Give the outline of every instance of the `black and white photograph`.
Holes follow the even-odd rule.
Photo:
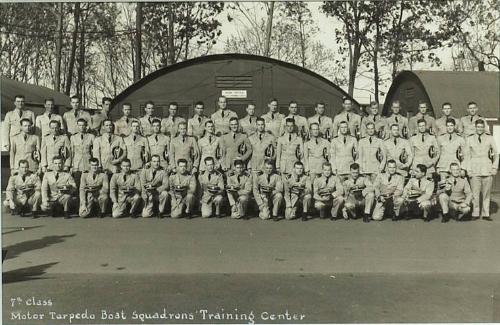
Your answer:
[[[0,5],[0,134],[1,170],[2,324],[309,324],[396,323],[500,323],[500,160],[500,0],[257,1],[245,2],[13,2],[1,0]]]

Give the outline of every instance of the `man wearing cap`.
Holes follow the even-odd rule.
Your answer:
[[[151,156],[156,155],[160,158],[160,166],[168,173],[170,170],[169,162],[170,156],[169,148],[170,144],[170,136],[161,133],[161,120],[154,118],[151,124],[151,130],[152,134],[147,137],[148,142]],[[149,165],[149,163],[146,164]]]
[[[81,108],[80,103],[80,98],[76,95],[71,97],[71,101],[70,102],[71,106],[71,110],[68,111],[63,114],[63,118],[66,128],[68,135],[70,136],[78,132],[77,121],[80,119],[85,119],[87,123],[87,127],[91,122],[91,117],[89,113]]]
[[[294,119],[287,117],[285,127],[285,134],[278,138],[277,145],[277,153],[276,158],[277,166],[277,172],[282,174],[290,174],[293,170],[295,161],[301,161],[303,158],[304,149],[303,142],[302,138],[295,133],[296,129]]]
[[[437,140],[438,142],[440,154],[439,159],[437,163],[437,171],[441,177],[442,180],[446,179],[450,170],[450,163],[456,163],[461,165],[465,157],[465,139],[461,136],[456,133],[456,119],[449,119],[446,123],[446,133],[439,136]]]
[[[30,133],[32,123],[30,119],[23,119],[20,121],[21,127],[21,132],[11,138],[10,157],[10,164],[11,174],[15,174],[21,160],[26,160],[29,165],[29,170],[32,172],[37,172],[39,168],[39,162],[41,161],[40,142],[39,137]]]
[[[425,119],[420,119],[417,123],[417,134],[410,138],[410,143],[413,154],[414,160],[413,158],[412,169],[419,164],[425,165],[430,177],[435,171],[435,166],[439,158],[440,154],[440,148],[438,144],[435,136],[427,133],[427,123]]]
[[[304,144],[304,165],[305,171],[310,177],[312,181],[316,177],[320,176],[322,172],[322,167],[324,163],[328,161],[330,154],[330,142],[324,138],[320,137],[320,128],[318,122],[313,122],[310,124],[310,128],[309,132],[311,137],[309,141]]]
[[[488,124],[482,116],[478,114],[479,108],[476,102],[472,101],[467,104],[468,115],[464,116],[460,119],[463,129],[463,136],[467,139],[468,136],[476,134],[476,127],[475,122],[478,120],[482,120],[484,125],[484,131],[486,134],[490,134],[490,129]]]
[[[229,132],[229,124],[231,118],[238,118],[237,114],[233,111],[227,108],[227,98],[221,95],[218,99],[218,108],[211,116],[211,120],[214,121],[216,134],[220,136]]]
[[[37,116],[35,122],[35,133],[42,139],[48,134],[50,133],[50,129],[49,125],[50,121],[55,120],[59,121],[59,122],[63,128],[63,121],[62,116],[54,112],[55,106],[54,99],[50,98],[46,98],[44,103],[45,111],[43,114]]]
[[[355,160],[357,156],[358,148],[357,138],[348,134],[348,123],[345,121],[339,123],[339,135],[335,136],[332,140],[330,148],[330,162],[333,169],[333,173],[343,179],[350,173],[349,167]]]
[[[419,101],[418,107],[418,111],[415,116],[411,117],[408,122],[409,132],[410,137],[418,133],[418,122],[422,119],[424,119],[426,123],[426,132],[432,135],[435,135],[437,131],[436,123],[434,117],[430,116],[428,112],[427,102],[423,101]]]
[[[399,128],[400,134],[401,132],[401,137],[406,139],[410,136],[408,128],[408,118],[400,114],[401,105],[399,100],[394,100],[391,105],[391,115],[385,118],[385,134],[384,138],[387,139],[391,137],[391,132],[390,130],[393,124],[397,124]]]
[[[306,118],[298,114],[298,105],[296,101],[292,100],[289,104],[289,114],[281,121],[280,130],[280,136],[284,135],[286,132],[286,119],[293,119],[294,123],[294,132],[298,135],[304,139],[307,135],[308,129],[308,123]]]
[[[384,141],[376,136],[375,135],[375,126],[373,122],[369,121],[365,126],[366,136],[358,141],[358,153],[356,161],[359,165],[361,174],[367,177],[373,183],[378,174],[382,172],[385,166],[386,158],[384,154]]]
[[[356,163],[350,164],[350,176],[344,181],[343,185],[345,193],[345,203],[343,211],[343,217],[346,219],[352,218],[357,215],[357,211],[363,211],[363,222],[369,222],[371,214],[371,210],[373,206],[375,197],[372,183],[367,177],[360,175],[360,166]]]
[[[445,223],[450,220],[450,211],[454,219],[460,220],[472,210],[470,206],[473,198],[473,194],[470,185],[466,178],[460,176],[460,167],[458,163],[452,162],[449,167],[450,171],[450,176],[445,179],[444,184],[444,188],[438,190],[438,198],[440,206],[442,210],[442,222]]]
[[[302,162],[296,161],[294,165],[294,171],[288,176],[283,176],[285,209],[285,220],[295,219],[300,214],[303,221],[307,221],[311,209],[312,199],[312,186],[310,178],[304,173],[304,166]]]
[[[37,174],[29,171],[29,162],[26,160],[20,160],[18,163],[18,173],[14,175],[10,176],[6,190],[6,199],[4,202],[4,206],[10,208],[12,214],[22,213],[27,210],[31,212],[32,217],[36,217],[36,214],[40,206],[41,196],[41,183]]]
[[[226,191],[231,209],[231,218],[239,219],[240,218],[247,219],[248,216],[247,211],[249,201],[252,194],[253,179],[251,174],[245,172],[245,163],[241,160],[236,160],[234,163],[234,173],[227,178],[227,184]]]
[[[71,157],[72,164],[71,171],[77,184],[77,187],[79,187],[80,178],[82,173],[89,170],[90,164],[90,159],[93,155],[93,147],[95,140],[95,136],[92,134],[87,132],[87,121],[84,119],[79,119],[77,122],[77,132],[71,136],[70,140],[72,147],[71,146],[72,159]]]
[[[204,172],[206,169],[205,164],[205,160],[208,156],[214,158],[215,165],[215,169],[220,169],[220,159],[222,156],[222,150],[220,147],[220,138],[215,133],[215,126],[212,120],[207,120],[205,123],[205,129],[204,136],[198,140],[198,145],[200,152],[200,163],[199,167],[200,173]]]
[[[221,167],[223,171],[227,171],[233,169],[233,164],[235,159],[239,159],[247,163],[249,159],[252,154],[252,147],[247,135],[239,132],[239,123],[237,117],[232,117],[229,122],[230,132],[221,136],[219,145],[222,151]]]
[[[134,172],[144,168],[145,164],[149,161],[150,154],[150,150],[148,140],[140,134],[140,123],[138,120],[134,120],[131,124],[132,133],[128,136],[124,137],[124,141],[126,148],[126,157],[130,160],[131,164],[131,170]]]
[[[373,184],[373,186],[375,193],[376,204],[372,216],[373,220],[379,221],[383,220],[386,210],[390,208],[392,215],[392,220],[395,221],[399,219],[400,209],[404,201],[402,197],[404,186],[404,177],[397,172],[397,164],[395,160],[391,159],[388,160],[385,172],[378,175]]]
[[[45,173],[47,170],[52,168],[52,162],[54,157],[59,156],[63,159],[63,170],[69,171],[71,164],[71,143],[69,139],[66,134],[61,134],[60,122],[55,120],[49,123],[50,133],[42,139],[41,148],[41,167],[42,173]]]
[[[171,200],[171,218],[179,218],[184,215],[191,219],[192,216],[193,209],[195,202],[195,195],[197,188],[197,184],[195,176],[188,173],[188,160],[181,158],[176,162],[177,166],[176,173],[171,175],[169,180]]]
[[[278,214],[282,204],[283,198],[283,185],[281,177],[278,174],[274,173],[274,164],[272,160],[266,158],[264,165],[264,170],[263,174],[257,177],[253,185],[253,194],[256,202],[259,208],[259,217],[263,220],[271,219],[278,220]]]
[[[156,119],[153,115],[155,110],[154,103],[153,101],[147,101],[144,108],[145,112],[145,114],[143,117],[139,118],[141,133],[146,138],[153,134],[152,125],[154,119]]]
[[[265,114],[260,116],[265,120],[266,130],[270,132],[276,139],[280,137],[280,129],[282,121],[284,118],[283,114],[279,113],[278,100],[274,98],[269,101],[268,105],[269,111]]]
[[[132,173],[131,168],[131,162],[127,157],[121,161],[120,172],[112,175],[110,182],[110,197],[113,204],[112,209],[112,218],[120,218],[128,214],[136,218],[141,201],[141,186],[140,179],[138,174]]]
[[[428,215],[430,210],[432,207],[431,200],[434,188],[434,182],[426,178],[427,167],[423,164],[417,164],[415,170],[415,178],[410,178],[403,191],[403,198],[406,209],[407,216],[416,213],[422,213],[424,221],[429,222],[430,220]]]
[[[198,172],[200,161],[199,162],[200,156],[199,147],[195,138],[187,135],[187,126],[186,122],[180,122],[178,126],[178,136],[171,138],[170,145],[170,167],[171,171],[176,172],[176,164],[179,159],[184,159],[187,163],[187,172],[193,174]]]
[[[161,165],[161,159],[159,155],[153,154],[151,157],[150,167],[141,171],[140,174],[141,192],[144,203],[144,208],[142,212],[142,217],[146,218],[151,217],[157,212],[159,216],[163,215],[170,196],[169,191],[170,190],[168,173]]]
[[[63,158],[59,156],[54,156],[52,162],[53,170],[45,173],[42,181],[41,196],[42,201],[41,206],[42,211],[51,211],[52,216],[57,216],[58,208],[63,207],[64,218],[68,219],[72,217],[69,214],[70,210],[75,204],[77,200],[75,196],[76,188],[75,182],[71,174],[62,170],[63,166]]]
[[[329,117],[325,115],[325,106],[326,106],[324,102],[318,102],[315,106],[315,110],[316,114],[313,116],[308,118],[308,124],[310,127],[312,123],[317,123],[319,127],[319,136],[329,141],[333,136],[332,132],[333,126],[333,120]]]
[[[436,123],[437,131],[436,133],[438,137],[442,135],[444,135],[448,133],[447,128],[447,122],[448,120],[452,120],[456,123],[454,124],[456,133],[461,135],[463,131],[463,128],[460,119],[456,118],[451,115],[452,111],[452,107],[451,103],[447,102],[446,102],[442,104],[442,116],[438,119],[436,119]]]
[[[107,202],[108,204],[109,183],[107,175],[103,172],[99,172],[99,161],[95,158],[89,158],[89,170],[82,173],[80,181],[79,192],[80,203],[79,214],[80,217],[85,218],[91,216],[91,212],[96,210],[98,217],[102,217],[106,210]]]
[[[20,121],[23,119],[29,119],[33,124],[35,121],[35,117],[34,113],[30,110],[25,109],[25,97],[22,95],[16,95],[14,102],[14,109],[6,113],[4,120],[2,124],[2,140],[3,146],[5,151],[10,151],[10,144],[11,138],[17,135],[21,132],[20,127],[21,126]]]
[[[199,180],[202,192],[201,203],[201,216],[204,218],[212,217],[214,212],[214,206],[215,208],[215,217],[220,218],[222,217],[221,210],[223,200],[224,186],[224,180],[223,175],[215,170],[215,161],[213,157],[206,157],[204,160],[206,171],[199,176]]]
[[[313,196],[315,201],[314,204],[315,208],[319,211],[320,218],[324,220],[327,216],[327,210],[331,210],[331,219],[333,220],[337,218],[338,212],[344,201],[343,194],[344,196],[344,188],[339,178],[332,174],[332,165],[328,162],[324,162],[322,168],[322,176],[314,178],[313,187]]]
[[[93,157],[98,159],[100,167],[111,177],[111,174],[118,172],[121,161],[126,157],[126,147],[122,137],[113,133],[114,125],[110,119],[107,119],[102,122],[102,135],[96,138],[93,145]]]
[[[252,155],[248,164],[248,169],[252,171],[254,177],[255,177],[264,170],[264,160],[269,159],[276,160],[276,148],[277,146],[275,137],[269,132],[266,132],[266,123],[264,118],[258,117],[256,123],[256,132],[248,138],[252,147]]]
[[[352,100],[344,96],[343,101],[343,111],[339,113],[334,117],[333,126],[333,136],[337,136],[339,134],[340,124],[342,122],[348,122],[348,130],[350,135],[357,138],[359,137],[359,135],[361,124],[361,116],[356,113],[352,111]]]
[[[255,116],[255,104],[250,102],[247,106],[246,111],[247,111],[247,115],[239,121],[242,132],[243,133],[247,135],[249,137],[256,132],[256,124],[257,116]]]
[[[413,152],[409,140],[400,137],[400,132],[398,124],[392,124],[390,129],[391,133],[391,137],[384,141],[383,151],[383,155],[387,161],[392,160],[396,163],[398,173],[405,177],[408,175],[409,168],[412,164],[413,160]]]
[[[205,129],[205,124],[210,118],[204,114],[204,104],[201,100],[195,103],[194,111],[195,111],[194,116],[188,120],[187,125],[188,130],[187,131],[187,135],[195,137],[198,141],[203,137]]]

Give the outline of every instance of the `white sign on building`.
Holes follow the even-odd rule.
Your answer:
[[[222,96],[227,97],[225,98],[240,99],[246,99],[247,97],[247,90],[222,90]]]

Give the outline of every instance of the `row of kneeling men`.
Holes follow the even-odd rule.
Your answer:
[[[78,186],[70,173],[63,171],[64,159],[57,156],[53,158],[53,170],[47,171],[41,181],[38,175],[29,171],[29,164],[25,159],[19,162],[18,173],[10,177],[4,205],[16,213],[30,213],[36,218],[39,208],[54,215],[62,210],[66,218],[70,218],[71,211],[78,201],[75,192],[79,191],[79,217],[104,216],[108,209],[109,198],[112,203],[112,217],[137,216],[141,210],[144,217],[169,215],[173,218],[193,216],[199,197],[202,217],[220,217],[225,214],[226,198],[229,204],[231,217],[247,219],[252,196],[257,205],[259,218],[278,220],[283,213],[286,219],[302,218],[306,220],[312,217],[313,208],[319,212],[320,218],[353,218],[362,217],[365,222],[387,218],[397,220],[404,214],[421,216],[425,221],[429,221],[434,207],[439,208],[444,223],[451,217],[460,220],[473,209],[473,218],[480,215],[479,199],[474,197],[467,179],[462,177],[459,163],[451,163],[449,176],[436,182],[432,177],[427,177],[427,167],[421,163],[416,166],[414,177],[407,179],[398,173],[396,160],[389,160],[385,171],[373,178],[361,174],[358,163],[351,163],[349,176],[333,175],[330,162],[323,162],[321,175],[305,175],[303,162],[295,161],[293,170],[290,174],[281,176],[275,172],[274,160],[266,159],[262,172],[246,172],[244,160],[234,161],[234,169],[225,174],[216,170],[214,157],[207,157],[204,161],[206,170],[197,177],[187,171],[188,163],[185,159],[178,159],[176,172],[171,175],[161,167],[159,155],[152,155],[150,167],[134,173],[131,169],[131,162],[127,158],[121,161],[120,172],[109,175],[99,171],[99,160],[90,158],[90,170],[82,174]],[[489,202],[483,202],[482,217],[489,221]]]

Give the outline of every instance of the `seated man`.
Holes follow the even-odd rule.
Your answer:
[[[302,221],[307,221],[312,199],[312,185],[309,177],[304,172],[304,165],[298,161],[294,165],[294,171],[288,176],[283,176],[284,191],[285,195],[284,196],[286,206],[285,211],[285,218],[289,220],[296,218],[298,208],[302,209],[301,213]]]
[[[221,174],[215,170],[215,159],[212,157],[206,157],[204,160],[206,170],[203,174],[199,176],[199,180],[202,192],[201,205],[201,214],[203,218],[210,218],[213,214],[213,208],[215,205],[215,215],[217,218],[221,218],[221,208],[223,200],[224,186],[224,180],[222,174]]]
[[[112,218],[120,218],[126,215],[127,210],[132,217],[137,217],[137,211],[139,207],[141,198],[140,194],[141,186],[139,176],[131,172],[131,162],[127,157],[121,161],[121,172],[112,175],[110,182],[110,197],[113,203],[112,212]]]
[[[80,204],[79,213],[80,217],[85,218],[89,216],[94,208],[97,208],[97,216],[101,217],[105,212],[108,200],[109,184],[107,174],[98,170],[99,166],[99,161],[96,157],[89,160],[90,170],[81,175],[79,192],[80,200]]]
[[[392,220],[395,221],[399,218],[400,210],[403,200],[402,195],[404,187],[404,177],[396,172],[397,168],[397,164],[395,160],[392,159],[387,161],[386,171],[378,175],[374,182],[373,186],[375,193],[376,202],[372,217],[375,221],[381,221],[384,217],[386,210],[393,210]]]
[[[187,172],[188,165],[188,160],[182,158],[177,161],[176,173],[171,175],[169,180],[171,200],[171,218],[180,218],[184,212],[188,219],[192,217],[192,212],[195,201],[195,195],[197,187],[197,183],[195,177]]]
[[[253,185],[253,191],[254,197],[259,208],[259,217],[264,220],[270,219],[272,217],[274,221],[278,221],[278,215],[283,199],[283,186],[281,178],[278,174],[274,173],[274,164],[272,160],[266,159],[264,166],[264,173],[257,177]]]
[[[70,173],[62,170],[63,168],[64,159],[59,156],[55,156],[52,160],[52,164],[53,170],[46,172],[43,178],[41,193],[42,200],[41,209],[44,211],[51,211],[52,216],[55,216],[58,208],[62,206],[64,213],[64,218],[68,219],[72,217],[69,214],[71,208],[76,200],[74,193],[76,189],[76,184]]]
[[[427,166],[418,163],[415,170],[415,178],[410,178],[403,191],[403,197],[407,212],[407,219],[409,218],[409,214],[413,214],[413,212],[422,213],[425,223],[430,221],[428,214],[432,206],[431,203],[431,199],[434,188],[434,182],[429,180],[426,178]]]
[[[32,217],[36,217],[36,214],[39,208],[41,196],[40,189],[41,191],[41,183],[39,178],[36,174],[29,171],[29,164],[27,160],[21,159],[18,164],[18,173],[10,177],[8,183],[6,190],[6,199],[4,202],[4,206],[10,208],[12,214],[22,214],[25,210],[30,210],[32,214]]]
[[[227,180],[227,186],[226,190],[228,197],[229,203],[231,207],[231,217],[237,219],[242,218],[247,220],[247,210],[248,204],[252,191],[252,176],[244,171],[244,167],[245,163],[241,160],[236,160],[234,163],[235,169],[234,167],[235,173],[229,176]]]
[[[159,155],[155,154],[151,156],[150,168],[142,170],[140,174],[140,181],[142,188],[141,192],[144,203],[144,208],[142,212],[142,217],[147,218],[152,217],[157,210],[159,216],[164,215],[166,204],[169,198],[169,179],[168,172],[160,166],[161,164],[161,159]],[[153,128],[157,127],[160,125],[153,120]]]
[[[473,196],[468,180],[465,178],[460,177],[461,172],[460,165],[456,162],[450,163],[450,170],[451,176],[444,181],[444,189],[438,189],[439,196],[438,196],[443,215],[442,220],[443,223],[448,222],[451,213],[456,220],[460,220],[471,211],[471,203]]]
[[[343,195],[344,193],[344,189],[338,177],[333,175],[332,174],[332,165],[328,162],[324,162],[322,168],[322,175],[314,179],[313,186],[313,190],[315,202],[314,205],[320,214],[320,218],[323,219],[327,217],[326,210],[331,208],[331,218],[332,220],[336,219],[340,207],[344,201]]]
[[[344,187],[346,197],[345,206],[342,212],[345,219],[349,219],[351,217],[356,216],[358,211],[362,210],[364,212],[363,217],[363,222],[369,222],[371,209],[373,208],[374,198],[373,186],[368,177],[360,176],[360,166],[356,163],[350,164],[350,175],[347,180],[345,180],[343,185]]]

